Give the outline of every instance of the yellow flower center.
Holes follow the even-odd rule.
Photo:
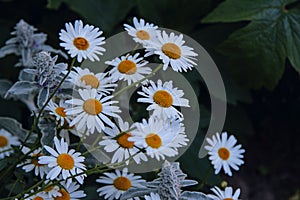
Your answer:
[[[8,145],[8,139],[4,136],[0,135],[0,147],[4,147]]]
[[[164,54],[170,58],[175,59],[177,59],[181,57],[181,50],[176,44],[172,43],[165,43],[162,47],[161,49]]]
[[[148,32],[143,30],[140,30],[136,32],[136,35],[139,39],[144,40],[149,40],[150,38],[150,36]]]
[[[145,139],[146,142],[148,146],[153,147],[151,148],[156,148],[156,149],[161,147],[162,145],[162,141],[159,135],[158,135],[154,133],[151,133],[147,135]]]
[[[223,147],[218,150],[218,154],[221,159],[225,160],[229,159],[230,155],[230,152],[227,148]]]
[[[32,199],[34,200],[43,200],[45,199],[39,196],[37,196]]]
[[[171,106],[173,103],[173,99],[170,93],[164,90],[159,90],[153,95],[153,99],[155,103],[162,107],[166,107],[166,108]]]
[[[89,85],[93,88],[98,88],[100,84],[100,83],[97,77],[92,74],[89,74],[82,76],[80,80],[85,82],[86,85]]]
[[[113,183],[114,187],[119,190],[126,191],[131,187],[131,182],[128,178],[121,176],[117,178],[116,178]]]
[[[225,198],[222,200],[233,200],[233,198]]]
[[[73,44],[77,49],[82,50],[87,50],[89,46],[89,43],[85,38],[81,37],[77,37],[73,40]]]
[[[83,107],[84,111],[89,114],[92,115],[97,115],[102,112],[102,104],[99,100],[95,99],[91,98],[93,99],[88,99],[84,102]]]
[[[135,74],[137,69],[136,66],[136,65],[133,61],[129,60],[124,60],[120,62],[118,66],[118,68],[119,72],[123,74],[127,74],[132,75],[130,74]]]
[[[36,166],[45,166],[45,164],[41,164],[37,161],[39,161],[39,157],[44,155],[41,153],[38,154],[33,154],[32,156],[31,163]]]
[[[63,169],[67,170],[71,170],[74,166],[74,161],[73,157],[66,153],[64,153],[60,154],[57,158],[57,164]]]
[[[133,148],[134,144],[134,142],[128,141],[128,138],[131,137],[131,133],[126,133],[117,138],[117,142],[120,146],[124,148],[129,148],[127,149],[132,148]]]
[[[55,111],[58,115],[62,117],[66,117],[65,108],[63,107],[57,107],[55,110]]]
[[[65,189],[61,189],[57,191],[62,194],[61,195],[61,196],[54,197],[54,200],[70,200],[71,198],[70,199],[70,195]]]

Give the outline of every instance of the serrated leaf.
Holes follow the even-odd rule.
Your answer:
[[[9,89],[13,85],[11,81],[4,79],[0,79],[0,97],[4,98],[4,96]]]
[[[29,132],[28,130],[22,128],[22,124],[16,120],[12,118],[6,117],[0,117],[0,129],[2,128],[6,130],[16,136],[21,140],[24,141],[26,137]],[[35,136],[33,132],[27,141],[30,142],[34,141],[36,134]]]
[[[288,4],[296,1],[294,0],[246,0],[242,1],[238,0],[227,0],[219,5],[213,12],[203,19],[203,22],[228,22],[251,21],[247,26],[232,33],[226,41],[219,46],[219,50],[224,54],[230,57],[229,70],[238,83],[247,87],[257,89],[265,87],[271,90],[275,87],[281,78],[284,71],[286,57],[288,58],[294,68],[300,73],[300,10],[295,8],[290,10],[285,9]]]
[[[136,1],[134,0],[121,1],[117,0],[84,0],[86,1],[78,0],[52,0],[48,2],[48,7],[51,8],[57,9],[62,2],[67,4],[71,9],[79,14],[89,22],[98,27],[105,32],[109,33],[113,31],[113,30],[124,18],[133,7]]]
[[[205,194],[200,192],[194,192],[187,191],[183,192],[181,197],[180,200],[213,200],[213,199],[209,197]]]
[[[55,136],[57,132],[56,125],[55,121],[50,121],[42,119],[41,119],[38,124],[39,129],[40,128],[42,135],[40,142],[41,142],[42,146],[46,145],[51,147],[52,145],[53,147],[53,139]]]
[[[39,91],[37,99],[37,104],[39,108],[43,107],[43,106],[46,102],[49,96],[49,88],[43,88]]]
[[[32,93],[37,91],[39,89],[38,85],[32,82],[26,81],[19,81],[15,83],[14,84],[10,89],[9,89],[5,95],[5,98],[9,98],[12,97],[17,98],[23,95],[25,95],[27,96]]]

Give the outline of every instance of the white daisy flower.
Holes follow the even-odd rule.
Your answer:
[[[215,185],[215,187],[211,189],[215,194],[216,195],[209,194],[208,197],[212,198],[214,200],[238,200],[240,193],[240,189],[238,188],[234,193],[233,195],[233,188],[231,187],[227,187],[226,186],[225,191],[223,191],[217,187]]]
[[[146,195],[144,196],[145,200],[161,200],[160,196],[158,196],[160,195],[156,193],[152,193],[151,191],[150,196]]]
[[[46,164],[51,169],[48,173],[46,178],[51,180],[55,179],[61,174],[63,179],[66,180],[67,178],[73,175],[77,181],[81,184],[83,183],[84,178],[86,175],[82,173],[87,169],[83,163],[85,159],[81,154],[80,152],[76,152],[76,151],[72,149],[68,150],[68,145],[63,139],[63,137],[60,142],[57,137],[54,137],[55,151],[54,149],[50,147],[45,145],[44,148],[52,155],[48,156],[40,156],[39,159],[39,163],[42,164]],[[68,181],[69,183],[73,181],[69,178]]]
[[[223,132],[221,137],[219,133],[217,133],[211,138],[213,139],[207,138],[208,145],[205,146],[205,149],[208,150],[209,158],[214,166],[215,171],[215,175],[219,173],[222,167],[227,175],[232,176],[232,171],[231,173],[230,167],[234,169],[235,170],[239,170],[239,166],[243,164],[245,162],[242,160],[243,156],[242,154],[246,151],[243,149],[241,149],[241,145],[239,145],[235,146],[235,145],[237,141],[236,139],[232,134],[228,139],[227,132]]]
[[[24,195],[25,199],[26,200],[51,200],[54,198],[48,198],[47,194],[46,194],[42,191],[43,192],[39,192],[33,195],[29,196],[31,194],[26,194]],[[34,193],[34,190],[31,190],[31,193]]]
[[[109,136],[104,136],[102,141],[99,142],[99,146],[100,145],[104,146],[104,150],[107,152],[114,152],[114,155],[112,156],[111,163],[118,163],[124,161],[122,160],[126,160],[126,165],[130,164],[128,159],[132,157],[134,161],[138,164],[140,164],[140,160],[147,161],[147,158],[144,153],[140,152],[138,148],[134,146],[134,142],[128,141],[128,139],[133,135],[127,130],[131,130],[135,128],[133,124],[130,128],[128,122],[124,122],[120,117],[118,120],[118,126],[114,126],[113,128],[108,128],[104,129],[104,132]]]
[[[135,17],[134,16],[133,21],[134,27],[131,26],[127,24],[124,24],[125,29],[128,33],[128,34],[132,36],[134,41],[142,44],[146,44],[147,46],[147,42],[151,41],[156,39],[159,32],[157,29],[158,27],[151,23],[145,23],[145,21],[144,19],[140,19],[140,21]]]
[[[59,192],[60,187],[59,189],[59,186],[55,185],[51,185],[53,186],[49,186],[45,188],[43,192],[45,193],[43,194],[46,194],[49,199],[46,200],[52,199],[54,198],[56,200],[55,197],[60,197],[63,195]],[[45,184],[48,184],[49,182],[49,180],[47,180],[46,179]],[[58,198],[57,198],[57,200],[60,199]]]
[[[61,196],[54,198],[54,200],[80,200],[82,198],[86,197],[86,195],[83,190],[78,190],[80,186],[74,182],[68,183],[64,181],[60,182],[60,184],[64,187],[62,187],[57,191],[60,192]]]
[[[174,71],[178,72],[187,71],[187,69],[191,69],[196,63],[192,60],[196,60],[197,53],[193,52],[193,48],[183,45],[185,42],[183,39],[183,35],[176,36],[173,32],[168,36],[166,32],[164,31],[163,30],[162,35],[158,33],[158,38],[157,42],[152,42],[150,46],[145,46],[147,52],[145,56],[149,56],[153,54],[155,54],[159,55],[159,58],[163,61],[164,67],[163,65],[163,70],[166,70],[169,65],[171,66]]]
[[[111,200],[115,199],[119,199],[122,194],[126,191],[131,188],[143,188],[145,187],[141,185],[146,181],[142,179],[141,180],[141,176],[137,176],[131,173],[128,173],[128,169],[124,168],[121,172],[117,169],[116,168],[115,173],[104,173],[105,176],[100,176],[96,181],[99,183],[108,184],[105,186],[101,187],[96,191],[99,192],[99,196],[104,196],[105,199]],[[134,200],[139,200],[139,197],[134,197]]]
[[[50,114],[55,116],[56,117],[56,121],[59,122],[60,126],[63,126],[70,123],[70,119],[69,118],[66,114],[65,109],[66,111],[67,105],[63,102],[65,101],[61,100],[60,101],[58,106],[55,102],[54,103],[51,99],[45,109],[46,110],[50,111]]]
[[[34,170],[34,174],[37,176],[40,176],[41,180],[43,178],[45,174],[47,174],[49,170],[48,166],[44,164],[40,164],[38,161],[40,156],[43,156],[42,150],[43,149],[39,148],[29,154],[29,155],[31,158],[26,160],[25,162],[18,165],[16,166],[22,166],[22,168],[25,172],[29,172],[33,170]],[[21,150],[24,154],[26,154],[32,150],[24,146],[23,147]]]
[[[80,62],[84,59],[89,58],[91,61],[100,60],[98,55],[102,55],[105,50],[101,45],[105,44],[104,37],[99,37],[103,32],[91,25],[87,25],[83,26],[83,22],[80,20],[76,20],[74,26],[70,23],[65,23],[66,30],[62,29],[59,35],[59,39],[63,41],[60,45],[66,49],[72,58],[77,56],[77,61]]]
[[[109,94],[114,91],[114,87],[118,86],[117,85],[112,83],[111,77],[107,77],[107,73],[99,73],[95,74],[92,72],[87,68],[81,69],[83,68],[77,67],[73,67],[73,69],[70,74],[68,78],[69,82],[70,81],[75,85],[82,88],[92,88],[96,89],[99,94],[105,95]]]
[[[149,63],[148,62],[148,61],[143,60],[143,57],[138,57],[140,53],[135,53],[137,54],[126,56],[121,56],[121,58],[115,58],[114,60],[110,61],[106,61],[105,63],[109,65],[116,66],[109,72],[111,75],[112,79],[114,82],[120,80],[122,80],[127,81],[128,85],[129,85],[144,78],[145,76],[143,75],[147,75],[151,73],[151,68],[147,67],[144,66]],[[146,81],[143,81],[142,84],[146,84]]]
[[[65,102],[72,105],[75,107],[66,110],[67,115],[75,115],[74,119],[71,121],[70,126],[76,125],[76,129],[81,131],[85,129],[86,126],[89,131],[94,134],[95,128],[100,132],[105,129],[104,123],[112,127],[116,126],[114,124],[108,117],[113,117],[120,118],[116,113],[121,112],[117,106],[111,106],[119,101],[110,101],[114,96],[106,96],[102,98],[102,95],[98,94],[96,89],[79,89],[78,91],[81,97],[81,99],[74,98]]]
[[[170,124],[163,120],[158,118],[150,117],[148,123],[144,118],[141,123],[135,123],[137,128],[132,131],[132,136],[128,140],[134,142],[136,146],[146,149],[146,154],[152,158],[156,158],[159,162],[160,158],[165,159],[165,156],[170,157],[177,156],[178,152],[176,147],[182,146],[182,141],[177,141],[178,134],[185,134],[180,132],[175,132],[178,130],[173,130]],[[175,123],[179,121],[172,122]]]
[[[169,118],[183,118],[183,116],[174,106],[190,107],[189,106],[189,102],[186,98],[182,98],[184,94],[183,91],[173,87],[172,81],[169,81],[164,83],[160,80],[157,81],[157,85],[152,81],[150,79],[150,86],[146,87],[144,86],[143,85],[142,90],[137,93],[143,96],[142,98],[138,98],[138,102],[148,103],[152,104],[147,107],[148,112],[153,110],[153,116],[158,116],[156,117],[166,119]]]
[[[12,153],[13,153],[12,145],[17,146],[19,146],[21,144],[18,138],[19,137],[14,136],[10,133],[7,131],[3,129],[0,129],[0,159],[2,159],[7,156],[8,156]]]

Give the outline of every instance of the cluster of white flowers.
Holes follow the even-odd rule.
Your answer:
[[[5,130],[0,129],[0,160],[14,152],[15,146],[21,145],[20,149],[26,159],[16,166],[27,172],[33,171],[36,177],[45,181],[41,184],[23,195],[24,199],[35,199],[76,200],[86,196],[83,190],[79,190],[80,186],[84,184],[87,176],[99,168],[90,168],[86,161],[85,153],[80,152],[80,141],[77,148],[71,146],[70,138],[82,140],[88,136],[103,135],[94,148],[102,148],[108,153],[113,154],[109,165],[119,167],[126,165],[121,169],[117,169],[113,172],[102,173],[96,182],[102,185],[97,191],[105,200],[124,199],[123,194],[131,199],[144,199],[148,200],[167,199],[178,199],[192,194],[183,192],[181,187],[197,184],[197,181],[185,180],[186,176],[181,170],[178,163],[170,163],[166,161],[169,157],[178,156],[180,148],[188,145],[190,141],[185,130],[184,122],[185,118],[179,107],[190,107],[189,100],[184,97],[184,91],[176,87],[172,80],[165,81],[159,80],[155,81],[149,80],[156,70],[170,68],[177,72],[185,72],[192,69],[196,64],[198,54],[190,47],[186,45],[182,34],[178,35],[161,31],[153,24],[147,23],[142,19],[133,18],[133,26],[125,24],[125,29],[135,42],[143,46],[145,50],[144,54],[136,52],[105,61],[109,71],[101,73],[92,72],[90,69],[72,65],[77,61],[79,65],[83,60],[98,61],[105,51],[105,40],[100,29],[91,25],[84,25],[81,20],[76,20],[74,24],[68,22],[59,34],[60,46],[65,48],[73,61],[70,66],[64,63],[55,64],[57,56],[52,58],[49,51],[56,52],[52,48],[41,45],[46,40],[40,39],[33,33],[35,29],[21,20],[12,34],[17,36],[7,42],[8,47],[0,49],[0,56],[12,52],[18,55],[31,53],[23,63],[27,76],[31,75],[35,78],[23,80],[9,90],[8,94],[22,94],[20,87],[28,84],[37,83],[43,88],[42,92],[36,92],[38,101],[38,115],[34,116],[38,122],[42,118],[55,123],[55,132],[46,145],[43,138],[51,136],[50,129],[41,129],[41,143],[33,148],[26,143],[26,139],[20,142],[18,138]],[[206,148],[217,175],[222,167],[227,175],[232,176],[231,168],[237,171],[241,165],[244,151],[240,145],[235,146],[237,141],[233,135],[229,136],[225,132],[207,139],[208,144]],[[121,92],[116,89],[121,81],[125,87],[136,86],[142,86],[137,92],[137,102],[147,104],[145,112],[149,112],[149,117],[130,124],[121,117],[122,109],[117,105],[122,102],[115,97]],[[147,161],[152,157],[158,161],[165,160],[163,167],[158,179],[148,182],[141,177],[130,173],[127,167],[132,159],[137,164]],[[223,191],[216,186],[212,190],[216,195],[205,195],[199,192],[197,195],[203,196],[207,199],[237,200],[240,192],[239,188],[233,195],[233,190],[230,186]],[[146,58],[156,54],[162,63],[155,70],[149,67]],[[13,50],[12,42],[19,44],[21,52]],[[20,34],[19,26],[23,27],[25,34]],[[35,126],[30,133],[39,130]],[[109,167],[104,167],[105,170],[113,170]],[[37,51],[34,44],[40,46]]]

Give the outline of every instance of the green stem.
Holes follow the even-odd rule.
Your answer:
[[[125,87],[113,94],[114,98],[115,97],[121,94],[125,91],[135,86],[151,77],[158,71],[163,67],[163,64],[159,64],[161,65],[157,65],[159,66],[153,70],[150,74],[146,76],[142,79],[133,83],[132,84]]]
[[[213,168],[210,166],[206,171],[205,175],[203,179],[197,188],[197,190],[201,190],[206,183],[207,180]]]
[[[76,56],[71,62],[71,64],[68,68],[68,72],[67,73],[60,82],[57,86],[53,92],[49,97],[39,112],[38,116],[36,117],[34,117],[34,121],[29,132],[27,134],[21,147],[19,148],[23,149],[22,148],[27,141],[29,137],[37,128],[37,126],[39,119],[41,116],[44,110],[50,101],[54,96],[62,84],[68,76],[70,74],[72,67],[74,64],[76,60]],[[18,162],[21,162],[27,156],[24,156],[28,154],[33,151],[31,151],[29,152],[15,162],[6,170],[0,175],[0,180],[9,172],[13,169],[14,169]],[[36,142],[37,144],[38,139],[38,137]]]

